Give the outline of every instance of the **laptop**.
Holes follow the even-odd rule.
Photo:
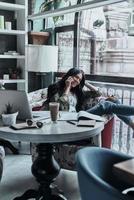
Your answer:
[[[20,120],[24,120],[33,118],[32,117],[32,110],[29,103],[27,95],[25,91],[9,90],[0,90],[0,115],[6,111],[6,105],[9,104],[12,106],[13,106],[13,112],[14,112],[18,111],[18,115],[17,119]]]

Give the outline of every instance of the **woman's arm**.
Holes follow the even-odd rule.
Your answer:
[[[72,77],[69,77],[65,82],[64,95],[69,95],[71,87],[71,82],[73,81]]]
[[[60,110],[63,110],[68,111],[69,107],[69,100],[68,95],[65,94],[59,95],[59,93],[57,93],[51,97],[50,102],[58,102],[60,105]]]
[[[86,81],[85,84],[85,86],[90,90],[84,91],[85,95],[85,98],[90,98],[88,97],[93,98],[99,97],[103,94],[99,91],[99,89],[93,85],[88,81]]]
[[[92,91],[98,91],[98,88],[93,85],[88,81],[88,83],[86,80],[85,85],[86,87]]]
[[[60,110],[68,110],[69,108],[69,100],[68,96],[69,96],[70,89],[69,85],[66,84],[66,88],[65,86],[64,90],[61,91],[61,90],[58,85],[57,83],[57,85],[55,84],[51,85],[48,87],[48,99],[47,103],[52,102],[59,102],[60,104]]]

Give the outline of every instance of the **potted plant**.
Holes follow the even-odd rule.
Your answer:
[[[48,43],[48,40],[50,36],[50,32],[45,32],[47,31],[43,32],[45,31],[37,32],[32,31],[28,33],[29,43],[32,44],[43,45]]]
[[[8,69],[10,78],[13,79],[20,79],[21,77],[22,71],[23,70],[19,67],[15,68],[10,68]]]
[[[16,120],[18,113],[19,112],[14,112],[13,109],[13,104],[12,106],[9,102],[7,105],[6,103],[6,109],[4,113],[2,114],[2,118],[3,124],[7,126],[12,126],[10,125],[16,124]]]

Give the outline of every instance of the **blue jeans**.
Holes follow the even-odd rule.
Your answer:
[[[104,101],[99,103],[95,106],[94,107],[87,110],[86,111],[91,113],[94,114],[102,116],[102,115],[106,114],[110,115],[108,114],[116,114],[118,117],[119,118],[123,121],[128,125],[130,125],[132,122],[132,120],[130,116],[134,115],[134,107],[132,106],[120,104],[120,102],[118,99],[112,102],[110,101]]]

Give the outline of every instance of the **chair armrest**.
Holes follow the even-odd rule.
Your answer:
[[[0,147],[0,179],[1,181],[3,170],[3,165],[5,154],[4,148],[1,146]]]

